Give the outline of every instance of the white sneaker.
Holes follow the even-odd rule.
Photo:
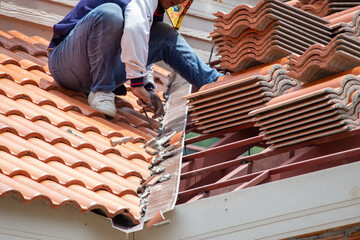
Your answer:
[[[116,95],[112,92],[90,92],[89,96],[88,97],[88,102],[90,106],[91,107],[111,117],[115,117],[116,115],[116,109],[114,101]]]

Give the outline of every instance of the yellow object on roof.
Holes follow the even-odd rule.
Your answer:
[[[166,12],[174,28],[178,30],[180,27],[182,20],[193,1],[194,0],[187,0],[181,4],[171,7],[166,10]]]

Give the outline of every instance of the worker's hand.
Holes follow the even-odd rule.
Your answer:
[[[138,97],[138,99],[137,103],[146,110],[154,113],[153,118],[157,118],[163,115],[164,114],[164,110],[163,105],[161,100],[157,94],[151,91],[147,91],[144,87],[132,87],[131,91],[134,95]]]
[[[151,108],[152,104],[151,97],[150,93],[143,87],[133,87],[132,86],[131,91],[137,98],[138,96],[138,100],[137,102],[140,106],[146,108],[144,109]]]
[[[152,105],[154,108],[154,114],[152,118],[154,119],[159,117],[163,115],[164,114],[164,110],[162,101],[158,95],[154,92],[150,91]]]

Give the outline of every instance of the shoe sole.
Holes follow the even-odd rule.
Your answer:
[[[93,108],[101,112],[106,115],[111,117],[115,117],[116,115],[116,111],[114,112],[104,108],[97,107],[91,106]]]

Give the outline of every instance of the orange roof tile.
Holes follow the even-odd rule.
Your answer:
[[[82,213],[96,209],[111,218],[121,214],[127,217],[134,224],[139,224],[141,216],[140,196],[137,191],[152,174],[150,168],[152,158],[157,156],[146,151],[143,147],[144,143],[158,134],[159,122],[152,119],[148,121],[136,103],[136,98],[131,94],[123,98],[118,98],[116,102],[118,109],[116,117],[109,120],[100,112],[88,106],[85,94],[63,88],[54,81],[48,70],[46,49],[49,41],[40,37],[30,37],[16,31],[0,32],[0,186],[0,196],[7,194],[17,194],[25,203],[44,198],[53,208],[66,204],[74,204]],[[155,73],[161,83],[168,84],[169,72],[156,66]],[[124,142],[117,144],[116,139],[129,138]]]

